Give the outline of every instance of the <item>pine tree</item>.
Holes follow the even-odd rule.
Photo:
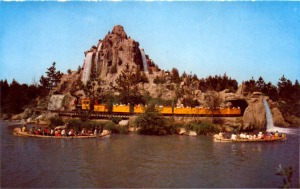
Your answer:
[[[134,72],[132,68],[130,69],[128,63],[126,66],[126,69],[122,71],[122,72],[116,80],[116,86],[113,86],[113,88],[117,90],[120,94],[119,99],[120,97],[121,102],[126,104],[130,104],[131,110],[135,104],[143,103],[142,96],[139,91],[138,88],[138,84],[140,81],[140,77],[137,77],[136,73]]]
[[[48,70],[46,72],[47,76],[46,77],[42,75],[39,82],[40,82],[39,86],[41,90],[41,92],[43,96],[48,94],[50,90],[51,90],[55,87],[56,87],[59,82],[60,84],[60,80],[63,74],[59,71],[56,71],[56,66],[55,68],[56,63],[54,62],[53,62],[51,67],[46,69]]]
[[[56,63],[54,62],[53,62],[51,67],[47,69],[48,71],[46,72],[50,82],[50,89],[52,89],[57,86],[57,85],[60,81],[61,78],[63,74],[59,71],[56,71],[56,66],[55,68]]]

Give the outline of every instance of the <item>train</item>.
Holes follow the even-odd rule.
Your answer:
[[[227,117],[235,117],[242,116],[241,109],[238,107],[218,107],[214,108],[204,107],[181,107],[161,106],[157,106],[158,111],[163,115],[168,116],[174,115],[181,116],[204,116]],[[96,100],[94,104],[95,105],[91,105],[91,99],[87,98],[83,98],[85,99],[81,99],[81,104],[76,106],[78,110],[79,109],[83,111],[91,111],[91,110],[96,113],[107,113],[123,115],[140,114],[144,113],[145,106],[141,105],[137,105],[133,107],[131,112],[129,105],[114,105],[112,106],[112,110],[109,112],[108,106],[104,104],[98,104]]]

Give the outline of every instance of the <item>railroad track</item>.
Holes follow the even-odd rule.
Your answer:
[[[138,114],[120,114],[114,113],[112,114],[108,113],[104,113],[94,112],[86,115],[87,116],[92,119],[100,119],[111,118],[115,117],[128,119],[132,116],[136,115]],[[73,111],[67,111],[51,110],[35,109],[35,111],[40,112],[49,112],[58,113],[59,116],[74,117],[78,117],[83,116],[81,115],[87,112],[83,111],[81,112]],[[212,116],[213,115],[176,115],[172,114],[174,115],[165,115],[163,116],[170,117],[174,116],[177,117],[212,117]],[[218,115],[220,116],[213,116],[213,117],[240,117],[241,115],[222,116]]]

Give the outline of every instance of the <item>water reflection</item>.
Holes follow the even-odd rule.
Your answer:
[[[147,187],[157,188],[161,187],[176,188],[174,187],[190,188],[225,187],[229,188],[236,187],[277,187],[281,185],[282,179],[275,176],[275,169],[279,164],[293,166],[296,170],[299,166],[299,135],[289,135],[287,141],[272,143],[214,143],[210,137],[204,136],[193,137],[181,136],[165,136],[161,137],[153,136],[127,135],[113,135],[109,138],[85,140],[62,140],[16,137],[11,135],[12,127],[1,126],[1,187],[55,187],[65,187],[69,188],[76,187],[104,188],[109,187],[136,187],[140,188]],[[297,178],[299,170],[295,171],[294,187],[299,185]]]

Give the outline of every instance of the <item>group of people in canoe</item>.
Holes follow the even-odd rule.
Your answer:
[[[34,126],[29,129],[28,130],[27,125],[24,125],[21,130],[23,132],[34,135],[49,136],[58,136],[56,137],[65,136],[95,136],[99,134],[103,131],[103,128],[101,127],[95,127],[90,129],[82,128],[82,130],[81,131],[74,129],[76,128],[67,129],[66,126],[53,128],[54,127],[46,127],[42,129],[40,126],[37,130]]]
[[[278,138],[283,136],[285,134],[278,133],[278,131],[274,132],[276,133],[272,133],[260,132],[257,134],[244,133],[236,134],[235,133],[229,134],[220,132],[218,135],[218,138],[223,139],[228,139],[235,140],[239,139],[256,140],[269,140],[278,139]]]

